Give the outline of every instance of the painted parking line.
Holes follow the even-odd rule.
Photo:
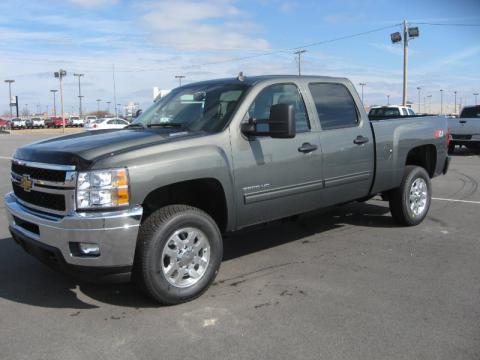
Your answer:
[[[7,160],[11,160],[11,157],[0,156],[0,159]]]
[[[438,198],[436,198],[432,197],[432,200],[444,201],[451,202],[469,203],[474,204],[480,204],[480,201],[463,200],[457,199]]]

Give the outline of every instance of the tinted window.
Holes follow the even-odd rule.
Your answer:
[[[400,116],[400,113],[398,108],[388,107],[383,107],[381,108],[374,108],[370,110],[369,115],[372,116]]]
[[[258,95],[250,107],[248,113],[248,118],[253,118],[259,121],[257,128],[260,131],[268,131],[268,124],[260,122],[270,119],[270,109],[272,105],[281,104],[289,104],[293,105],[295,113],[296,131],[299,132],[309,131],[310,128],[305,105],[297,87],[292,84],[276,84],[265,88]]]
[[[408,109],[409,116],[410,115],[415,115],[414,111],[412,109]]]
[[[473,107],[467,107],[462,110],[460,117],[465,118],[475,118],[480,117],[480,106],[477,106]]]
[[[313,97],[320,122],[323,129],[332,129],[350,127],[356,126],[358,122],[356,107],[353,99],[347,88],[340,84],[319,83],[315,84],[310,84],[309,87]]]

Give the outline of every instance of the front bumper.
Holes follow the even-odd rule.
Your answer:
[[[143,211],[141,206],[123,211],[74,213],[63,217],[52,216],[29,209],[19,203],[13,193],[5,195],[5,203],[10,232],[15,241],[20,244],[30,253],[44,262],[48,262],[48,253],[53,254],[56,259],[54,263],[62,266],[53,266],[61,270],[76,273],[124,273],[129,271],[133,265],[137,237]],[[89,243],[98,244],[100,251],[100,256],[94,257],[73,255],[71,249],[71,243]]]

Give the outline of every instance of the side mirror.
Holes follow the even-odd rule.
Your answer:
[[[256,120],[251,118],[248,122],[241,124],[241,132],[248,136],[269,136],[273,138],[294,138],[296,134],[295,123],[295,111],[293,105],[285,104],[277,104],[270,107],[270,116],[268,120]],[[259,125],[268,125],[268,131],[264,131],[258,130]]]
[[[135,112],[134,117],[135,118],[139,117],[142,113],[142,109],[139,109]]]

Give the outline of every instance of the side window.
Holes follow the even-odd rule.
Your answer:
[[[324,130],[352,127],[357,126],[358,122],[358,118],[356,106],[350,93],[346,87],[340,84],[328,83],[310,83],[309,87],[315,103],[316,108],[321,125]]]
[[[415,114],[412,109],[408,109],[409,116],[410,115],[415,115]]]
[[[265,121],[269,119],[270,113],[270,106],[278,104],[290,104],[294,106],[295,113],[296,131],[301,132],[310,131],[310,126],[305,105],[303,99],[298,90],[297,86],[292,84],[276,84],[267,87],[260,92],[248,110],[248,117],[256,119],[258,122],[257,129],[261,131],[268,131],[268,125]]]
[[[115,120],[110,120],[106,123],[109,124],[115,124]]]
[[[402,112],[402,115],[405,116],[409,115],[407,111],[407,109],[403,108],[401,108]]]

